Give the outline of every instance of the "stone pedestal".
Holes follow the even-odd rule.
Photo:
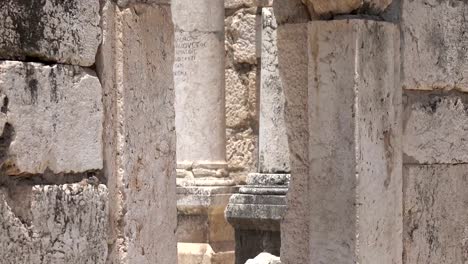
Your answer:
[[[226,218],[231,225],[235,228],[236,248],[236,264],[243,264],[249,259],[256,257],[260,252],[267,252],[278,256],[280,253],[281,242],[280,225],[281,220],[286,209],[286,194],[288,189],[289,175],[283,174],[266,174],[254,173],[248,175],[247,184],[239,189],[239,193],[233,194],[226,209]]]
[[[232,193],[237,192],[237,187],[233,186],[195,186],[178,187],[177,207],[178,211],[178,226],[177,230],[179,257],[179,264],[206,263],[234,263],[234,232],[232,228],[226,221],[224,217],[224,211]],[[206,261],[207,257],[210,261],[206,262],[197,262],[201,254]],[[202,247],[207,250],[201,250]]]

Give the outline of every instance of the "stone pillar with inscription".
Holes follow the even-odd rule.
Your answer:
[[[232,263],[234,251],[233,231],[224,218],[224,210],[231,194],[235,191],[234,182],[228,177],[226,160],[225,125],[224,24],[224,0],[201,0],[195,4],[189,0],[173,0],[172,6],[175,29],[175,57],[174,68],[177,147],[177,177],[178,238],[179,264],[207,261],[202,263]]]

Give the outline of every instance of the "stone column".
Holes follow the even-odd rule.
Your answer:
[[[224,38],[224,2],[220,0],[205,0],[195,3],[188,0],[175,0],[172,5],[174,14],[175,36],[175,52],[174,73],[176,97],[176,105],[177,153],[179,175],[188,179],[214,177],[222,178],[227,175],[225,136],[225,111]]]
[[[403,40],[402,55],[402,82],[404,90],[404,137],[403,142],[404,174],[403,201],[404,221],[403,231],[404,241],[404,256],[403,263],[408,264],[463,263],[468,261],[468,187],[468,143],[467,133],[468,127],[468,67],[466,63],[468,56],[466,48],[468,40],[466,19],[468,3],[460,1],[439,2],[435,1],[426,2],[404,0],[401,7],[401,24]]]
[[[177,263],[177,258],[175,229],[177,224],[176,213],[176,162],[175,151],[176,145],[173,78],[172,74],[174,35],[170,6],[166,4],[132,3],[120,0],[116,5],[113,0],[103,1],[102,12],[103,41],[97,60],[97,68],[105,95],[103,100],[105,113],[104,128],[104,173],[108,180],[110,199],[109,209],[110,217],[109,221],[110,231],[108,236],[109,252],[107,263],[118,264]]]
[[[224,211],[230,195],[235,191],[234,182],[228,178],[226,158],[225,121],[225,79],[224,70],[225,66],[224,35],[224,0],[204,0],[195,2],[188,0],[173,0],[172,6],[175,29],[175,52],[174,75],[176,98],[177,164],[178,222],[177,237],[178,235],[179,264],[190,263],[198,263],[203,259],[209,263],[233,263],[233,231],[224,218]]]

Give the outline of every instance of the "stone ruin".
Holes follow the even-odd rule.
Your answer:
[[[0,263],[141,264],[258,264],[354,263],[411,264],[468,263],[468,41],[468,2],[459,0],[91,0],[1,0],[0,11]]]

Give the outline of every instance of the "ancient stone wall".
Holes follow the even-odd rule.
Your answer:
[[[466,62],[468,55],[466,48],[468,40],[466,19],[468,15],[468,3],[461,1],[411,1],[403,0],[401,5],[402,53],[402,84],[404,95],[403,157],[404,161],[403,178],[404,249],[403,263],[463,263],[468,261],[468,229],[467,225],[468,213],[468,205],[467,146],[468,113],[467,108],[468,70]]]
[[[231,0],[225,2],[226,13],[225,26],[225,32],[226,68],[225,72],[226,88],[226,128],[227,160],[231,176],[241,181],[245,181],[246,175],[250,172],[256,171],[258,160],[258,89],[259,82],[258,65],[258,57],[259,53],[256,51],[258,43],[258,9],[255,1],[250,0],[242,1]]]
[[[2,263],[105,263],[107,255],[108,188],[98,181],[104,181],[102,175],[103,165],[102,142],[103,120],[102,87],[92,67],[102,37],[100,25],[100,7],[98,1],[86,3],[82,2],[58,3],[54,1],[46,1],[29,3],[22,1],[1,1],[0,9],[0,91],[2,103],[0,127],[1,131],[0,220],[0,257]]]
[[[0,2],[0,131],[0,263],[176,263],[176,242],[174,232],[176,227],[174,95],[172,70],[173,54],[173,28],[170,7],[167,1],[121,1],[117,4],[110,0],[70,1],[25,1],[8,0]]]

